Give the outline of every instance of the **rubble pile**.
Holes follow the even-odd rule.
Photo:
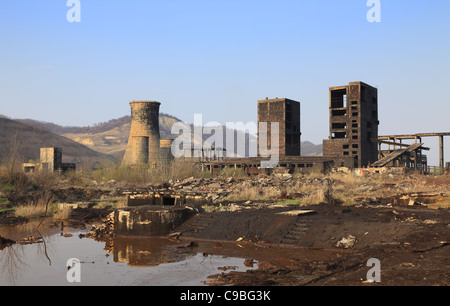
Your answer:
[[[101,224],[97,225],[93,225],[89,232],[86,235],[86,237],[94,239],[98,241],[107,241],[115,237],[114,226],[114,212],[110,213],[107,217],[103,219]]]

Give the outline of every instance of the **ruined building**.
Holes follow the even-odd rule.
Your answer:
[[[160,139],[159,118],[159,114],[160,102],[152,101],[133,101],[129,103],[131,108],[131,124],[128,142],[122,162],[122,165],[150,164],[155,167],[158,163],[168,163],[173,157],[170,148],[171,148],[172,140],[168,139]]]
[[[279,122],[279,156],[301,156],[301,150],[300,146],[301,142],[300,121],[300,102],[284,98],[278,99],[280,98],[270,99],[266,98],[265,100],[258,100],[258,128],[261,121],[267,123],[267,147],[271,149],[271,122]],[[260,143],[260,137],[258,137],[258,148],[261,148]]]
[[[262,171],[273,171],[261,165],[270,158],[261,151],[265,148],[273,152],[271,141],[271,123],[279,122],[278,169],[302,172],[318,171],[326,172],[335,167],[359,168],[374,167],[403,167],[426,171],[426,156],[422,155],[422,150],[428,150],[420,141],[421,137],[438,136],[440,143],[440,165],[444,167],[443,148],[444,136],[450,136],[450,133],[429,133],[410,135],[378,136],[378,89],[359,81],[342,86],[329,87],[329,138],[323,141],[323,156],[301,156],[300,103],[291,99],[281,98],[258,100],[257,107],[258,125],[263,122],[267,123],[266,130],[267,144],[260,146],[261,136],[258,132],[258,157],[243,157],[223,158],[224,154],[214,154],[212,159],[202,146],[200,157],[191,161],[201,164],[202,169],[212,172],[228,167],[243,168],[246,173],[258,173]],[[171,149],[172,140],[161,140],[159,134],[159,102],[149,101],[130,101],[132,117],[130,135],[123,161],[124,165],[165,162],[172,159]],[[401,139],[415,139],[415,144],[403,144]],[[393,146],[393,150],[381,150],[381,144]]]
[[[351,168],[358,168],[365,167],[378,160],[378,147],[376,142],[371,139],[378,139],[378,94],[377,89],[362,82],[350,82],[347,86],[329,87],[329,139],[323,141],[323,156],[331,158],[335,161],[335,166],[343,166]]]
[[[62,148],[56,147],[50,147],[48,148],[40,148],[40,163],[26,163],[22,164],[23,171],[27,173],[32,173],[38,170],[42,172],[65,172],[69,170],[76,170],[76,163],[62,163]]]

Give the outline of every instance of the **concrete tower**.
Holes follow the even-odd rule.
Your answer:
[[[329,87],[329,100],[330,132],[329,139],[323,141],[323,156],[335,159],[335,166],[343,166],[351,168],[356,167],[365,167],[374,162],[378,159],[378,150],[377,143],[370,140],[378,138],[378,89],[362,82],[350,82],[349,85],[333,87]]]
[[[158,162],[159,158],[160,145],[159,112],[160,102],[152,101],[135,101],[130,102],[131,112],[131,122],[130,133],[125,153],[122,161],[122,165],[128,165]]]
[[[279,122],[279,156],[301,156],[301,142],[300,119],[300,102],[284,98],[278,99],[280,98],[270,99],[266,98],[265,100],[258,100],[258,130],[260,122],[267,122],[267,136],[268,148],[271,148],[271,122]],[[258,139],[258,148],[262,148],[259,142],[259,136]]]

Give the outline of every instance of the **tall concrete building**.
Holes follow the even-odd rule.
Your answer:
[[[377,161],[378,157],[378,147],[377,143],[370,140],[378,138],[378,93],[376,88],[362,82],[351,82],[347,86],[329,87],[329,126],[330,130],[329,139],[323,141],[323,153],[324,157],[329,157],[335,160],[335,166],[358,167],[365,167],[370,163]]]
[[[267,148],[271,150],[271,122],[279,122],[279,156],[301,156],[301,151],[300,146],[301,142],[300,121],[300,102],[299,102],[285,98],[280,98],[270,99],[266,98],[265,100],[258,100],[258,128],[260,122],[267,122]],[[259,150],[261,137],[258,136],[258,155],[261,155]]]
[[[129,165],[149,163],[156,163],[159,161],[160,153],[160,141],[159,118],[159,114],[160,102],[152,101],[130,101],[131,113],[131,124],[128,142],[124,156],[122,161],[122,165]]]

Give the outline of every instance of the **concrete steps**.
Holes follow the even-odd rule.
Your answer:
[[[298,243],[304,236],[309,229],[310,229],[312,221],[310,218],[303,216],[299,216],[295,224],[283,238],[281,241],[282,244],[294,245]]]
[[[188,227],[184,232],[186,235],[198,233],[202,231],[206,228],[212,223],[214,219],[211,215],[205,214],[200,214],[195,217],[195,219]]]

